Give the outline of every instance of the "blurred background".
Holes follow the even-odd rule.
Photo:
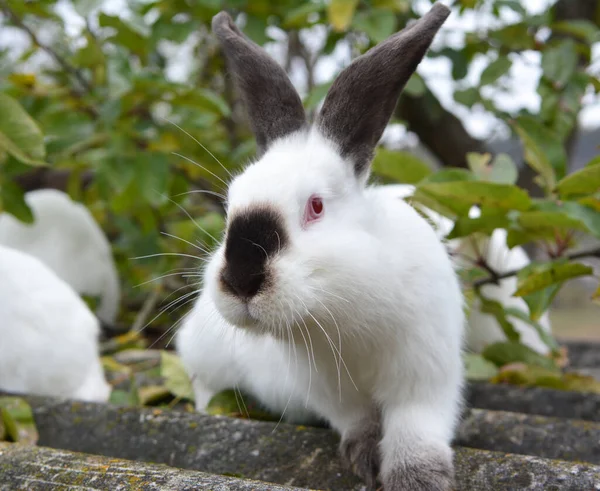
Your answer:
[[[431,9],[432,2],[425,0],[321,0],[305,1],[229,0],[0,0],[0,92],[19,104],[17,109],[5,100],[0,111],[0,134],[25,112],[39,129],[14,138],[19,148],[0,150],[0,209],[27,223],[33,219],[23,193],[42,188],[58,188],[86,205],[109,238],[117,265],[122,292],[117,330],[136,326],[158,348],[170,341],[172,330],[192,302],[201,263],[197,242],[211,249],[223,226],[223,196],[229,176],[219,162],[233,174],[254,156],[254,141],[209,25],[213,15],[226,7],[246,33],[287,69],[309,112],[314,113],[336,74],[355,57]],[[505,154],[518,173],[517,184],[535,197],[544,196],[527,141],[536,141],[565,156],[566,174],[579,170],[600,153],[600,1],[591,0],[447,0],[453,11],[403,94],[375,162],[375,179],[383,181],[417,182],[424,169],[473,168],[469,154]],[[600,307],[591,300],[598,280],[591,276],[570,281],[553,300],[554,333],[563,338],[600,338]],[[588,230],[571,232],[583,249],[598,246],[599,214]],[[549,256],[543,240],[523,242],[533,257]],[[600,211],[598,191],[585,205]],[[600,271],[597,258],[583,261]]]

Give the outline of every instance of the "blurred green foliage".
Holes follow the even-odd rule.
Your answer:
[[[190,281],[201,264],[200,258],[213,247],[223,228],[223,200],[227,182],[253,155],[255,146],[217,44],[210,32],[210,20],[220,9],[227,8],[243,22],[245,32],[260,45],[273,41],[273,26],[289,34],[289,57],[303,57],[310,81],[304,100],[307,109],[315,109],[331,82],[312,83],[316,60],[331,53],[341,43],[348,43],[356,55],[403,27],[410,19],[418,17],[410,0],[267,1],[263,0],[135,0],[117,15],[100,11],[101,0],[73,0],[70,4],[78,15],[80,29],[67,29],[57,9],[58,0],[0,0],[3,17],[1,29],[12,28],[30,42],[22,54],[10,47],[0,53],[0,208],[27,222],[33,219],[23,199],[23,181],[40,170],[65,171],[67,193],[88,206],[113,243],[125,293],[123,322],[131,324],[150,292],[173,293]],[[533,326],[566,280],[593,273],[590,268],[567,258],[581,233],[600,238],[600,157],[576,173],[568,173],[567,142],[575,130],[583,93],[600,91],[600,81],[588,71],[592,44],[599,41],[598,20],[555,20],[552,11],[530,16],[518,0],[454,0],[460,12],[482,8],[498,17],[502,9],[513,12],[520,20],[466,33],[464,47],[432,50],[428,56],[447,59],[452,65],[456,102],[468,107],[480,106],[508,123],[524,144],[526,164],[534,169],[545,196],[536,199],[515,185],[519,168],[508,155],[469,154],[469,169],[445,168],[436,172],[414,155],[380,148],[373,165],[379,181],[412,183],[418,187],[412,202],[425,204],[456,222],[450,236],[479,239],[506,227],[510,247],[534,242],[548,251],[548,260],[519,273],[518,295],[524,297],[532,313],[508,312],[501,306],[482,302],[498,318],[510,342],[519,342],[509,318],[525,317]],[[540,111],[534,114],[524,110],[510,114],[497,107],[485,88],[503,86],[515,59],[524,51],[541,52]],[[471,361],[489,374],[490,365],[518,361],[540,365],[528,352],[503,345],[490,350],[486,362]],[[463,275],[470,286],[466,298],[474,298],[491,275],[484,262],[478,261]],[[311,57],[297,33],[320,25],[327,34],[322,50]],[[185,47],[190,52],[185,78],[179,82],[168,76],[169,56]],[[435,112],[425,80],[415,74],[405,89],[411,97],[422,97],[423,111]],[[474,87],[465,80],[470,64],[483,53],[492,59]],[[475,204],[481,208],[480,218],[470,218],[467,211]],[[555,342],[548,337],[547,343],[556,350]],[[179,310],[167,324],[183,314]],[[167,274],[155,283],[148,280]],[[52,63],[43,62],[42,52]]]

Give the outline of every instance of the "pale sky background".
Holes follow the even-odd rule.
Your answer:
[[[473,136],[486,139],[508,136],[509,132],[503,123],[482,108],[469,109],[453,101],[452,94],[457,85],[451,78],[451,63],[448,59],[442,57],[434,59],[424,59],[417,70],[444,106],[459,117]],[[526,52],[510,55],[513,62],[509,75],[500,79],[500,87],[485,87],[484,95],[493,99],[501,109],[511,112],[525,107],[534,112],[539,111],[540,99],[535,90],[541,73],[539,53]],[[471,11],[460,16],[455,9],[432,44],[434,48],[449,46],[459,49],[464,43],[465,33],[518,21],[519,16],[505,7],[499,19],[483,11],[475,13]],[[181,46],[167,41],[160,47],[169,60],[167,77],[175,81],[183,81],[191,67],[190,59],[199,37],[193,35]],[[350,61],[350,47],[342,45],[337,48],[332,56],[322,59],[317,66],[315,79],[316,83],[326,82]],[[594,128],[600,126],[600,99],[590,91],[584,98],[584,107],[579,117],[582,128]],[[66,36],[75,36],[83,26],[83,20],[67,0],[61,0],[58,5],[58,13],[67,21]],[[4,28],[0,35],[0,47],[9,46],[20,51],[27,49],[28,38],[16,29]],[[493,58],[478,56],[471,65],[466,79],[457,84],[460,89],[476,85],[483,70]],[[310,49],[318,49],[325,37],[323,26],[318,26],[302,34]],[[127,0],[105,0],[101,10],[114,15],[127,16]],[[414,136],[407,135],[403,127],[397,125],[386,132],[385,139],[408,144],[414,143]],[[522,4],[530,13],[541,13],[555,2],[551,0],[522,0]],[[292,67],[292,79],[301,94],[305,93],[305,74],[303,66],[297,64]],[[596,43],[592,51],[591,73],[600,74],[600,43]],[[268,51],[281,62],[285,55],[285,45],[276,41],[267,46]],[[426,0],[414,0],[415,9],[422,15],[431,7]],[[277,28],[270,28],[269,33],[276,40],[285,40],[285,34]],[[42,53],[39,58],[31,60],[30,65],[46,61]]]

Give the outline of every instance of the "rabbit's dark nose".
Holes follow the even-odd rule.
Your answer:
[[[248,300],[257,294],[261,287],[265,279],[265,273],[258,273],[253,276],[245,276],[231,272],[230,268],[225,268],[221,274],[220,278],[223,288],[243,300]]]
[[[248,300],[267,287],[270,281],[269,261],[287,246],[288,238],[284,225],[284,220],[280,213],[269,205],[264,204],[251,207],[237,213],[231,217],[228,227],[225,245],[225,263],[220,275],[221,286],[226,291],[244,300]]]

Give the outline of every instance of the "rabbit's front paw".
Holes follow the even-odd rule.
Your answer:
[[[340,451],[342,456],[353,472],[363,480],[369,490],[375,490],[380,467],[380,456],[379,445],[381,438],[381,428],[378,416],[364,420],[359,426],[349,432],[342,440],[340,446]]]
[[[454,472],[452,462],[444,455],[431,454],[409,463],[404,463],[385,473],[383,477],[383,491],[452,491],[454,488]]]

